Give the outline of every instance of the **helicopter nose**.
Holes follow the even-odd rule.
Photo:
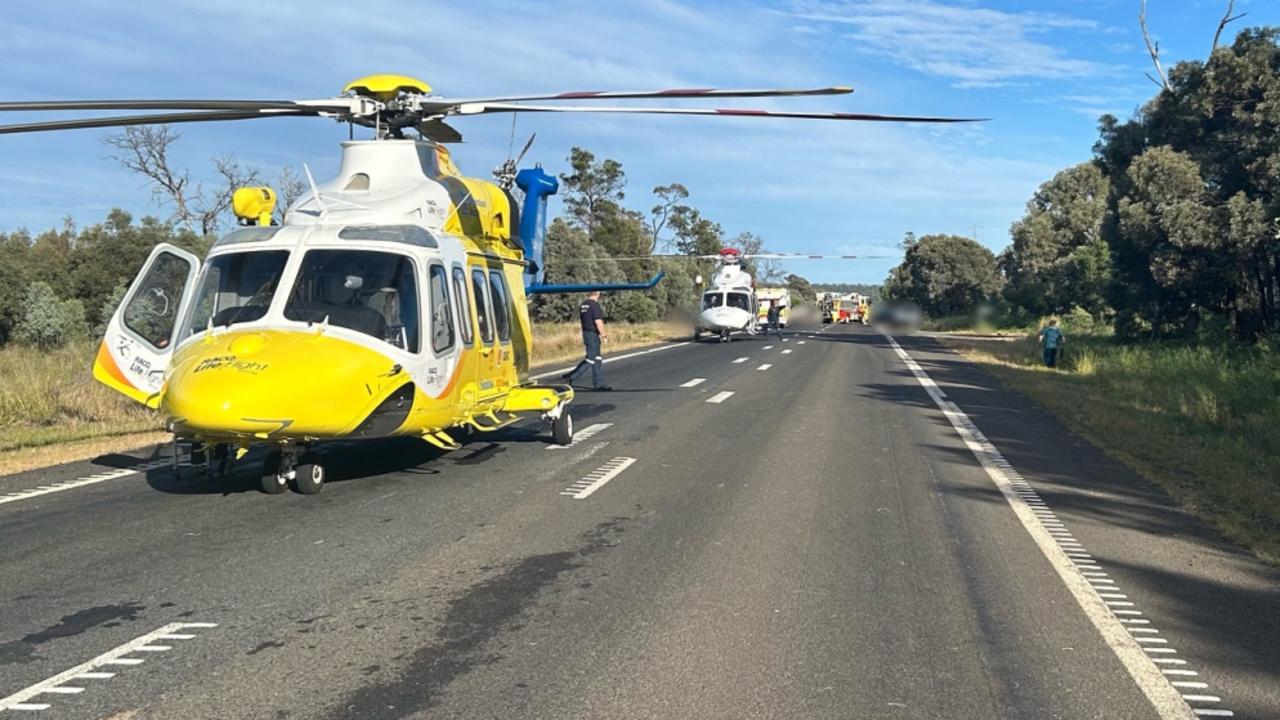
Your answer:
[[[212,342],[196,341],[180,350],[163,397],[161,408],[172,421],[175,432],[224,437],[230,436],[263,439],[339,437],[353,432],[390,393],[403,389],[409,380],[390,358],[360,345],[310,332],[265,331],[232,333],[214,338]],[[400,402],[406,418],[412,401],[412,388],[409,384],[409,396]]]

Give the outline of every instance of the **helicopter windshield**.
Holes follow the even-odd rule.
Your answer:
[[[705,310],[716,307],[721,307],[724,303],[724,293],[720,292],[709,292],[703,295],[702,309]]]
[[[303,258],[299,274],[284,310],[286,319],[316,323],[327,321],[331,325],[351,329],[379,339],[399,348],[419,352],[419,326],[418,301],[413,262],[407,256],[387,252],[356,250],[319,249],[308,251]]]
[[[750,311],[750,303],[747,293],[732,292],[727,294],[727,305],[731,307],[746,311]]]
[[[288,251],[260,251],[222,254],[210,259],[203,270],[195,299],[182,336],[186,336],[203,329],[210,324],[220,327],[249,322],[262,318],[268,310],[289,255]]]

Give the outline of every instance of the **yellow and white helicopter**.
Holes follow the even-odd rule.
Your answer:
[[[338,176],[318,185],[307,171],[310,190],[287,209],[282,226],[270,224],[276,196],[269,188],[240,188],[233,207],[244,226],[217,240],[204,260],[163,243],[154,249],[109,322],[92,371],[99,381],[163,414],[176,443],[181,439],[212,448],[222,467],[256,445],[268,446],[260,488],[265,492],[319,493],[326,473],[312,447],[323,440],[415,436],[447,451],[461,446],[450,433],[460,427],[488,433],[535,413],[549,422],[554,443],[572,441],[571,386],[535,384],[529,377],[532,336],[527,303],[528,294],[649,288],[662,274],[643,284],[551,285],[543,283],[542,250],[548,197],[559,189],[556,179],[538,167],[517,171],[512,160],[497,170],[498,183],[461,176],[444,144],[462,140],[445,118],[510,112],[592,112],[952,123],[961,119],[818,112],[778,112],[720,109],[537,105],[534,101],[664,98],[758,97],[844,94],[849,88],[802,90],[730,90],[696,89],[634,92],[587,92],[466,99],[439,98],[424,82],[400,75],[373,75],[349,83],[342,96],[313,100],[112,100],[0,102],[0,111],[158,111],[163,112],[3,125],[0,134],[137,125],[319,116],[373,129],[373,139],[344,141]],[[512,183],[523,191],[523,203],[512,196]]]

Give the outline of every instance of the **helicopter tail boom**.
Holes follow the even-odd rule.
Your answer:
[[[647,281],[639,283],[600,283],[578,284],[537,284],[529,286],[526,290],[527,294],[562,294],[599,291],[647,290],[657,285],[665,275],[665,271],[660,271]]]

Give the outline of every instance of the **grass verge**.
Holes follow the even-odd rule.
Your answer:
[[[86,341],[48,352],[12,344],[0,349],[0,474],[7,474],[45,466],[91,458],[104,453],[120,451],[166,440],[158,415],[94,381],[90,371],[97,344]],[[577,360],[582,354],[581,333],[576,323],[535,323],[533,365],[544,365]],[[654,323],[610,325],[605,355],[688,335],[688,331],[682,324]]]
[[[582,359],[583,349],[581,329],[577,322],[567,323],[534,323],[533,365],[538,366],[578,360]],[[612,354],[657,343],[689,338],[691,333],[689,324],[659,322],[629,324],[610,324],[607,328],[607,340],[602,349],[606,358]]]
[[[1060,370],[1043,368],[1034,335],[1013,342],[951,335],[942,341],[1061,419],[1067,426],[1168,492],[1176,502],[1270,563],[1280,564],[1280,357],[1260,349],[1227,346],[1209,347],[1168,344],[1125,345],[1107,337],[1070,336]]]
[[[92,438],[102,438],[160,430],[160,421],[155,414],[100,384],[92,378],[91,367],[96,348],[95,344],[85,340],[60,349],[47,351],[13,345],[0,349],[0,452],[8,458],[19,449],[45,446]]]

